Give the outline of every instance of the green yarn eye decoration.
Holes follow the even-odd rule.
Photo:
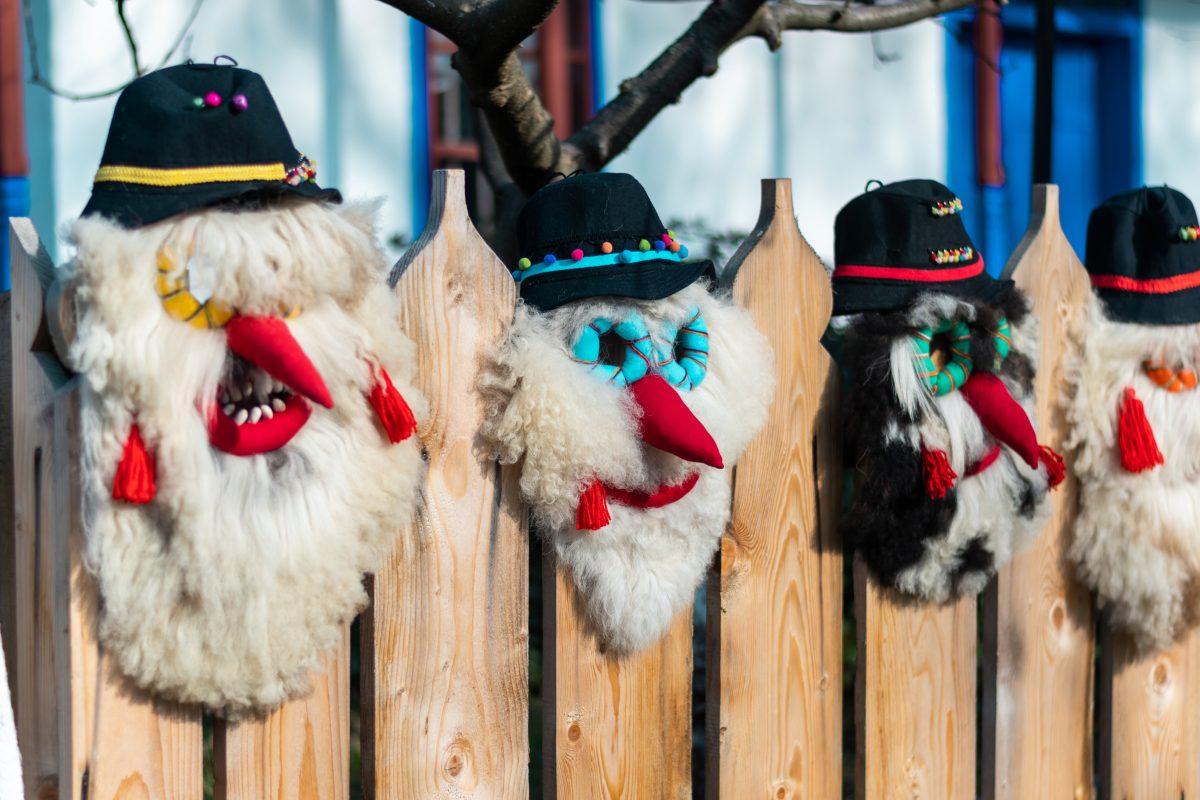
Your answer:
[[[973,370],[973,360],[971,355],[970,328],[965,320],[944,320],[934,328],[927,327],[919,329],[911,338],[915,353],[916,367],[934,396],[944,396],[954,391],[968,380]],[[1002,317],[994,333],[998,360],[1006,358],[1011,348],[1010,327],[1007,319]],[[933,339],[939,336],[945,336],[949,339],[948,360],[940,369],[936,367],[931,354]]]

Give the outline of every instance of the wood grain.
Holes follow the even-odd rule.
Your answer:
[[[975,796],[975,739],[976,597],[965,597],[951,603],[936,605],[907,598],[874,582],[860,558],[854,564],[855,597],[858,631],[858,671],[856,687],[857,759],[856,797],[863,800],[972,800]]]
[[[983,714],[983,797],[995,800],[1090,797],[1092,789],[1093,644],[1090,594],[1076,579],[1066,555],[1077,505],[1077,483],[1068,454],[1066,481],[1050,495],[1054,514],[1036,541],[1001,570],[985,599],[985,676]],[[1038,439],[1061,452],[1068,430],[1060,402],[1064,389],[1063,369],[1070,327],[1078,323],[1091,289],[1087,274],[1065,238],[1059,222],[1057,185],[1034,186],[1030,227],[1006,269],[1029,298],[1041,327],[1040,354],[1035,389]]]
[[[660,642],[631,656],[616,658],[604,654],[569,575],[549,553],[544,563],[545,589],[544,741],[545,797],[576,800],[661,798],[667,800],[691,799],[691,731],[692,607],[681,610]]]
[[[1195,631],[1169,651],[1137,657],[1130,639],[1125,634],[1105,635],[1101,684],[1102,720],[1100,728],[1100,796],[1106,800],[1178,800],[1200,798],[1200,682],[1200,632]]]
[[[470,223],[465,205],[463,172],[435,171],[429,220],[424,234],[392,273],[402,305],[401,328],[417,343],[418,385],[430,401],[430,417],[419,432],[428,454],[428,477],[414,526],[398,534],[397,547],[373,580],[373,605],[364,620],[363,685],[364,791],[373,798],[522,797],[528,795],[528,558],[525,514],[511,470],[502,470],[482,455],[477,433],[482,413],[474,382],[484,353],[504,339],[516,304],[516,284]]]
[[[349,797],[350,721],[349,629],[345,630],[341,644],[324,658],[322,668],[311,675],[312,691],[304,697],[287,703],[261,720],[253,719],[232,724],[217,720],[214,735],[215,800],[255,800],[268,797],[278,800],[345,800]]]
[[[736,465],[731,522],[708,593],[708,737],[707,798],[840,798],[842,794],[842,555],[836,530],[840,465],[840,442],[832,361],[820,342],[833,305],[827,272],[796,226],[789,180],[763,180],[761,213],[756,228],[732,259],[722,278],[774,347],[777,390],[766,425]]]

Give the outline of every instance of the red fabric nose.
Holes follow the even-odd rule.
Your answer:
[[[285,321],[277,317],[255,317],[237,315],[225,325],[228,346],[234,353],[260,368],[298,393],[327,408],[333,408],[332,398],[320,374],[291,334]]]
[[[641,439],[649,445],[689,461],[701,463],[716,468],[723,468],[723,461],[718,448],[711,435],[681,399],[679,393],[658,375],[650,374],[629,385],[630,392],[642,412],[639,422]]]
[[[1014,400],[1001,380],[993,373],[975,372],[960,390],[986,430],[997,440],[1008,446],[1032,468],[1038,467],[1040,452],[1033,426],[1023,408]]]

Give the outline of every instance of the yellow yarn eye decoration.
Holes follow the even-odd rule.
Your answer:
[[[181,275],[172,276],[176,271],[176,265],[168,246],[164,245],[158,252],[156,286],[164,310],[173,318],[187,323],[198,329],[220,329],[233,317],[233,311],[212,299],[201,302],[190,291],[190,276],[186,268]]]

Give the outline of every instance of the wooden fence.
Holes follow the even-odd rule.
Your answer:
[[[828,273],[796,228],[789,180],[764,180],[761,219],[725,270],[724,281],[774,343],[780,386],[766,427],[735,469],[733,512],[707,587],[704,787],[693,786],[692,613],[684,612],[657,647],[620,661],[599,653],[569,581],[550,559],[543,566],[542,786],[545,797],[578,798],[863,798],[1030,800],[1099,797],[1139,800],[1200,798],[1200,646],[1195,637],[1171,651],[1135,661],[1127,641],[1103,633],[1089,593],[1076,582],[1064,557],[1078,492],[1071,478],[1054,496],[1055,515],[1033,547],[1006,567],[984,596],[940,606],[907,602],[871,583],[855,563],[852,609],[844,608],[844,559],[836,533],[841,478],[836,373],[819,341],[831,311]],[[430,462],[414,551],[391,557],[370,580],[373,603],[361,626],[361,781],[366,798],[524,798],[530,788],[529,572],[527,522],[512,471],[481,459],[476,434],[481,412],[467,365],[504,337],[517,299],[513,281],[467,220],[461,172],[436,172],[429,226],[392,274],[404,307],[399,326],[419,343],[419,384],[431,400],[431,419],[421,432]],[[96,590],[80,562],[77,382],[56,359],[54,341],[71,325],[71,306],[28,219],[12,222],[13,288],[0,329],[11,338],[10,392],[0,392],[0,450],[11,455],[12,478],[0,481],[0,621],[8,650],[28,798],[90,800],[204,797],[205,725],[211,725],[215,798],[348,798],[351,784],[350,638],[328,658],[312,694],[260,720],[231,725],[205,720],[199,709],[155,701],[124,682],[95,640]],[[1077,321],[1088,290],[1087,277],[1059,227],[1056,186],[1037,186],[1030,229],[1008,267],[1031,297],[1043,327],[1038,410],[1042,441],[1058,446],[1064,437],[1059,399],[1066,330]],[[855,766],[842,765],[847,729],[854,739]],[[853,726],[844,725],[847,691],[853,691]],[[856,670],[843,674],[847,651],[855,652]]]

